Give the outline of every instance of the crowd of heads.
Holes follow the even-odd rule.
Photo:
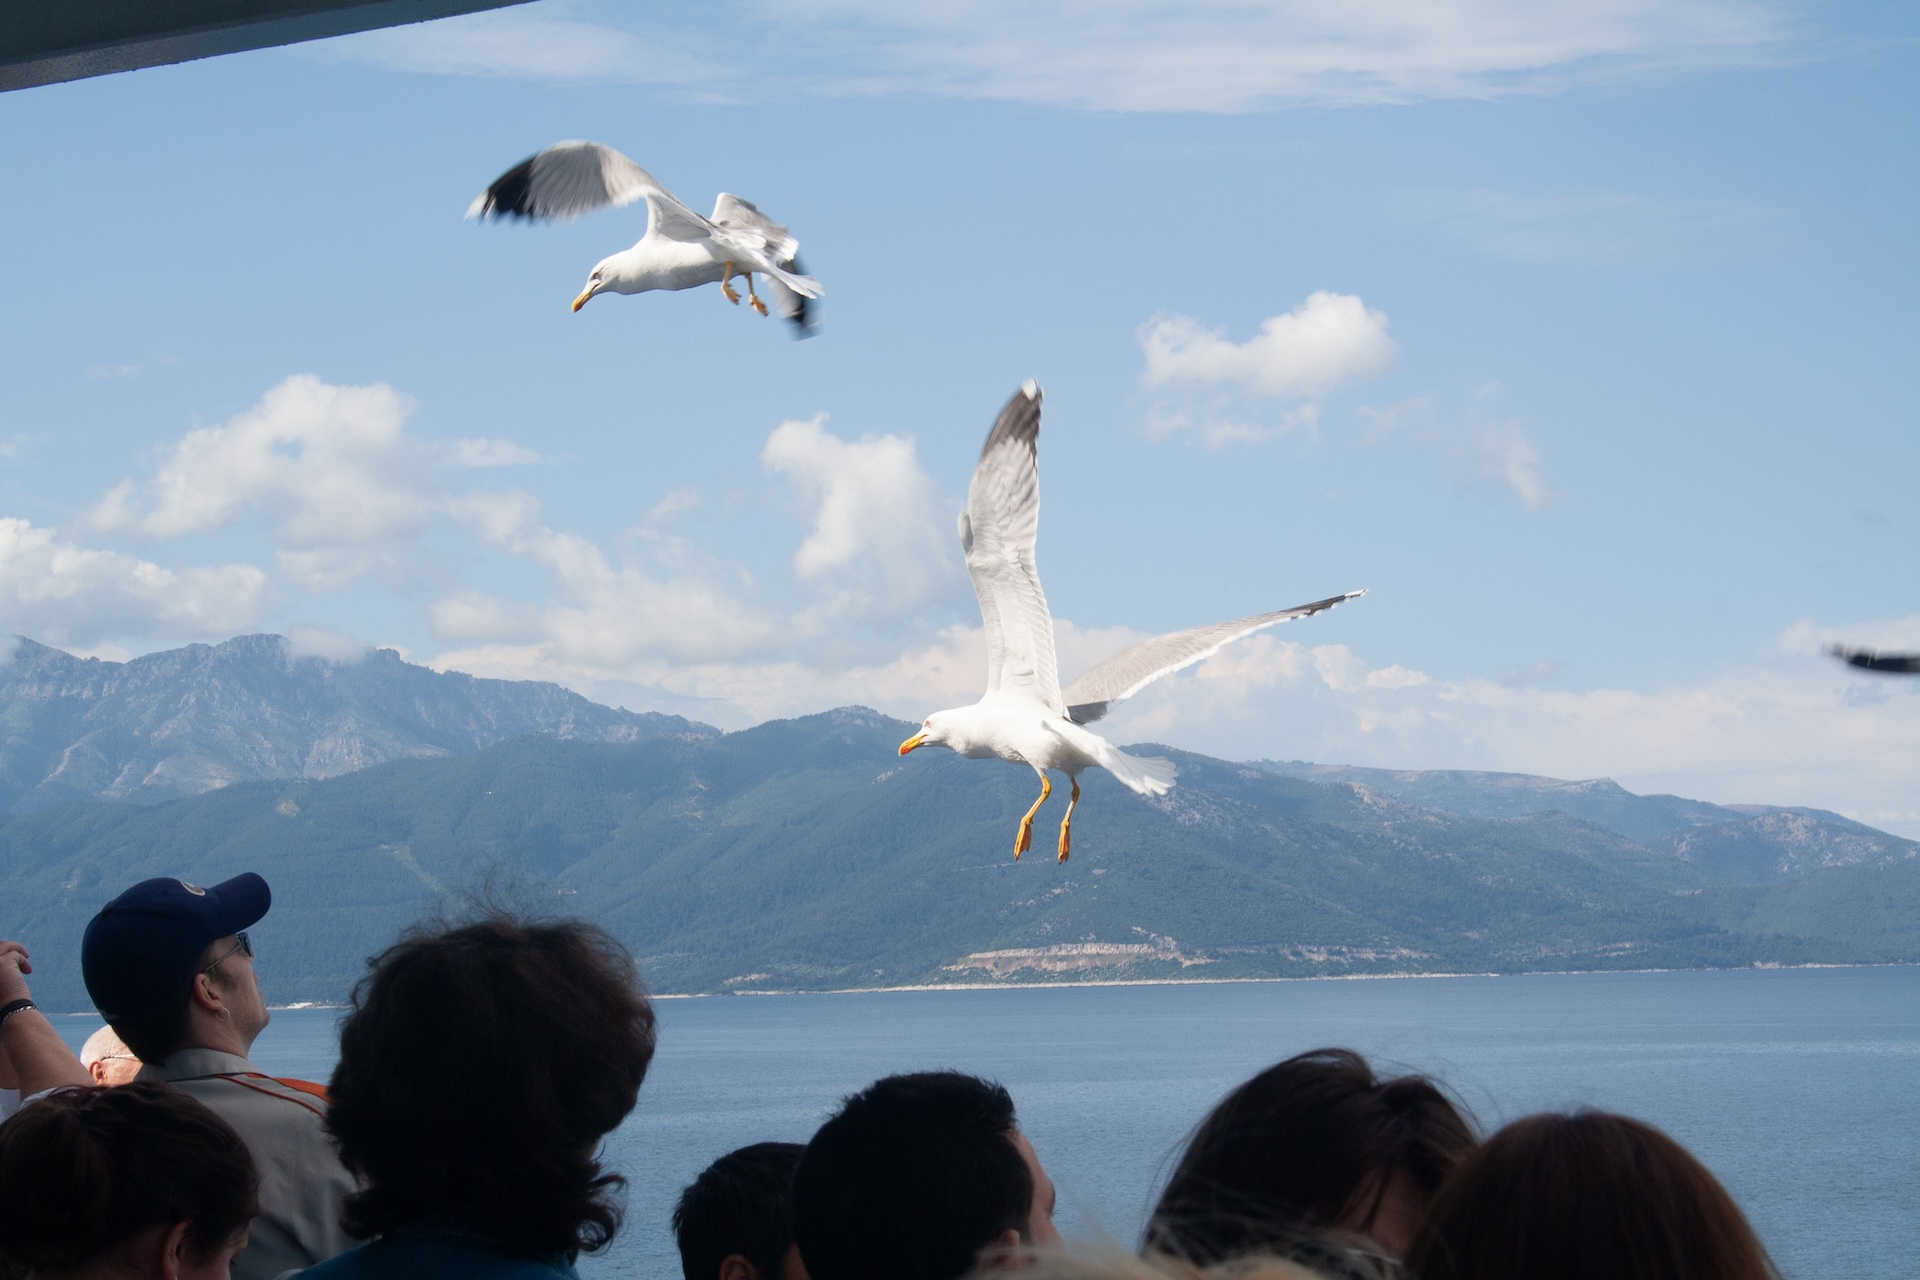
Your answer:
[[[339,1060],[327,1087],[267,1076],[244,1057],[267,1017],[244,928],[267,911],[266,884],[243,876],[210,889],[148,881],[102,910],[82,947],[87,984],[110,1023],[74,1058],[23,993],[31,967],[20,944],[0,942],[0,1079],[26,1098],[0,1126],[0,1279],[114,1276],[209,1280],[300,1272],[310,1280],[358,1280],[424,1274],[571,1276],[574,1258],[604,1249],[622,1229],[625,1180],[602,1163],[602,1142],[635,1108],[656,1047],[655,1015],[627,950],[592,924],[497,914],[409,934],[371,960],[341,1024]],[[1055,1186],[1002,1085],[953,1070],[887,1076],[846,1097],[805,1142],[764,1141],[719,1156],[683,1191],[670,1219],[686,1280],[953,1280],[1019,1269],[1023,1280],[1693,1280],[1777,1280],[1777,1271],[1735,1202],[1702,1164],[1655,1127],[1601,1111],[1527,1116],[1485,1138],[1439,1083],[1419,1075],[1383,1076],[1355,1052],[1325,1048],[1285,1059],[1232,1090],[1196,1125],[1181,1149],[1134,1252],[1065,1247],[1054,1224]]]

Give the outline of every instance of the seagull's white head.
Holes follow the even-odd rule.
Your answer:
[[[572,302],[572,310],[577,313],[591,298],[611,287],[614,271],[614,258],[608,258],[603,260],[593,269],[583,290]]]
[[[943,746],[964,754],[971,744],[967,713],[975,709],[968,707],[935,712],[924,720],[920,731],[901,744],[899,754],[903,756],[919,747],[928,745]]]

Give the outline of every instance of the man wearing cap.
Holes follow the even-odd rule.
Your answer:
[[[271,899],[267,883],[258,874],[248,873],[206,888],[165,877],[140,882],[106,905],[89,924],[82,943],[82,976],[99,1012],[144,1065],[136,1079],[165,1081],[214,1110],[245,1139],[260,1173],[259,1205],[246,1248],[232,1264],[233,1280],[264,1280],[332,1257],[357,1243],[340,1229],[341,1202],[356,1189],[325,1135],[326,1089],[314,1083],[268,1077],[245,1056],[269,1018],[252,963],[252,947],[245,930],[266,915]]]

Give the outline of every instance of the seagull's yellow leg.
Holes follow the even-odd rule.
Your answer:
[[[1080,789],[1077,778],[1073,778],[1069,807],[1064,817],[1061,825],[1058,846],[1058,861],[1063,863],[1070,858],[1070,824],[1074,809],[1080,796]]]
[[[1050,779],[1042,772],[1042,785],[1041,794],[1024,816],[1020,823],[1016,840],[1015,855],[1016,860],[1031,847],[1031,829],[1034,818],[1038,810],[1050,795],[1051,788]]]
[[[763,317],[768,316],[768,309],[765,303],[757,297],[754,289],[753,274],[749,271],[746,276],[748,287],[749,302],[753,309]]]
[[[723,278],[721,282],[721,290],[727,301],[737,305],[740,300],[739,294],[729,286],[734,268],[730,261],[723,264]]]

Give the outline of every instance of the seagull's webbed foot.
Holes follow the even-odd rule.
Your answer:
[[[755,291],[752,272],[746,274],[749,302],[753,309],[763,317],[768,316],[768,309],[765,303],[759,299]]]
[[[723,265],[723,277],[720,283],[721,291],[728,302],[737,305],[740,300],[740,295],[729,285],[733,274],[733,265],[730,261],[723,264]]]
[[[1070,830],[1071,819],[1080,795],[1080,787],[1076,777],[1072,781],[1072,788],[1069,806],[1061,825],[1058,844],[1058,862],[1063,863],[1069,859],[1071,843]]]
[[[1023,817],[1019,825],[1015,847],[1015,859],[1018,860],[1022,854],[1031,848],[1031,831],[1034,818],[1041,806],[1049,796],[1051,791],[1050,779],[1043,772],[1041,794]]]

